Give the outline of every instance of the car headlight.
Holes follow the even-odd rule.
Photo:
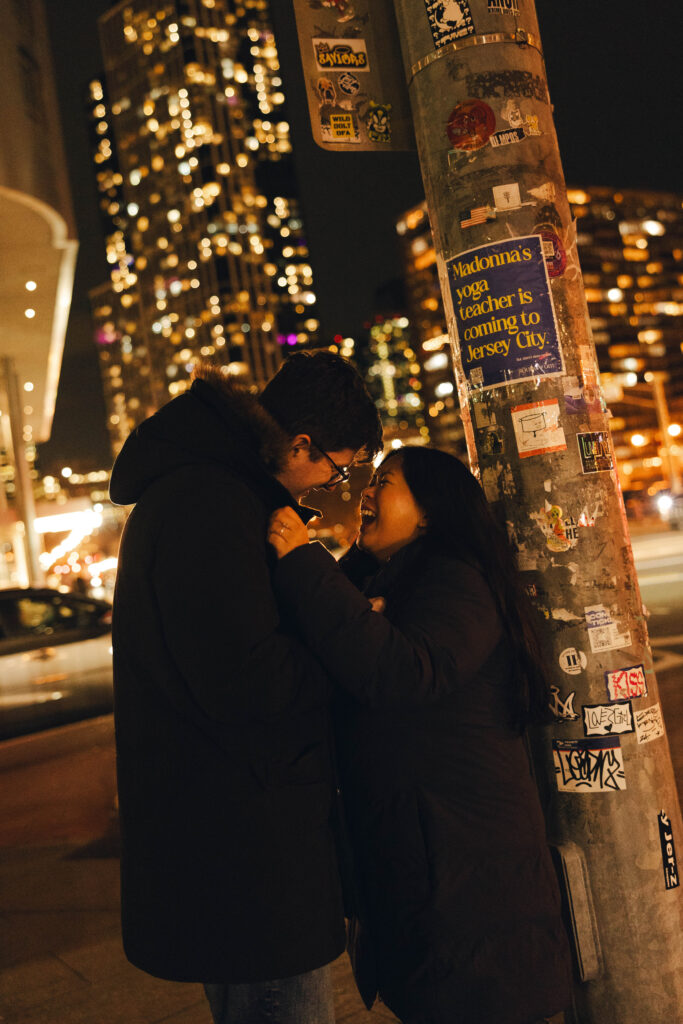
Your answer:
[[[662,494],[657,499],[657,506],[661,515],[667,515],[673,507],[673,498],[667,494]]]

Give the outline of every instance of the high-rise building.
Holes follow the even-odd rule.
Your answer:
[[[683,196],[649,191],[593,187],[585,189],[569,188],[568,197],[576,221],[578,249],[603,386],[612,415],[611,424],[623,487],[635,489],[670,484],[672,470],[683,456],[683,442],[679,445],[683,421]],[[424,371],[427,422],[434,441],[455,447],[462,443],[455,396],[442,390],[453,382],[434,250],[426,206],[424,202],[402,215],[395,226],[403,247],[409,314],[416,336],[416,346]]]
[[[89,104],[93,151],[112,279],[91,294],[113,448],[116,453],[134,425],[187,386],[195,358],[210,357],[256,387],[274,373],[285,351],[316,344],[318,325],[311,267],[296,194],[289,129],[277,50],[265,0],[124,0],[99,19],[105,76],[90,84]]]

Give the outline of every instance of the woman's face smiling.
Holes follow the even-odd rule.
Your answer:
[[[380,560],[385,561],[401,548],[417,538],[422,533],[425,523],[424,513],[413,497],[404,476],[400,456],[392,458],[378,469],[369,487],[364,490],[361,503],[361,525],[358,545],[364,550],[368,551]]]

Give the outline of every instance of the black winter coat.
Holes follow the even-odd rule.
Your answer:
[[[360,991],[370,1006],[376,991],[399,1018],[426,1024],[524,1024],[559,1011],[570,1002],[570,965],[568,944],[561,920],[558,888],[546,843],[544,821],[522,738],[510,725],[510,652],[491,592],[478,569],[447,554],[429,553],[420,540],[397,553],[373,581],[371,592],[387,599],[386,614],[377,614],[319,544],[298,548],[279,562],[274,579],[279,602],[294,618],[303,637],[347,695],[341,715],[339,755],[362,900],[350,947]]]
[[[299,974],[330,962],[344,949],[344,926],[336,857],[329,821],[333,792],[330,749],[329,682],[317,659],[281,625],[271,585],[271,554],[265,542],[268,513],[286,503],[295,506],[290,494],[265,469],[258,452],[279,429],[251,396],[225,397],[201,380],[141,425],[126,442],[112,472],[111,497],[118,504],[136,503],[124,530],[114,602],[113,628],[115,709],[122,850],[122,925],[126,955],[135,965],[158,977],[187,982],[242,983]]]

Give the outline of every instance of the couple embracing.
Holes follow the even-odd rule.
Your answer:
[[[112,472],[111,495],[117,504],[135,504],[124,530],[114,604],[115,717],[122,848],[121,873],[124,948],[131,963],[162,979],[203,983],[215,1024],[334,1024],[329,965],[348,945],[357,985],[368,1008],[378,995],[403,1024],[532,1024],[563,1009],[570,999],[568,950],[542,816],[523,740],[525,725],[543,716],[548,696],[537,644],[509,548],[473,475],[454,457],[432,449],[405,447],[383,459],[363,495],[360,538],[340,564],[308,537],[306,522],[314,513],[301,502],[312,489],[334,489],[354,463],[371,461],[381,450],[381,426],[376,409],[355,370],[341,358],[325,351],[291,357],[257,397],[212,368],[199,366],[191,388],[138,427],[126,442]]]

